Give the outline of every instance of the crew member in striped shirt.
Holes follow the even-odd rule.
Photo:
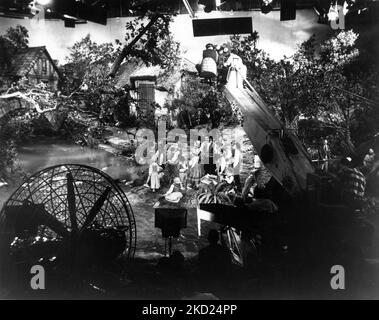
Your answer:
[[[360,209],[364,200],[365,193],[366,181],[365,176],[358,169],[353,167],[351,158],[348,157],[341,160],[340,164],[340,168],[338,173],[338,177],[340,184],[340,190],[341,200],[346,204],[353,207],[355,209]]]
[[[338,176],[341,188],[341,200],[350,208],[354,210],[362,209],[365,201],[365,195],[366,179],[362,172],[353,166],[351,158],[346,158],[341,160],[340,164],[340,168]],[[374,225],[364,216],[357,215],[354,220],[355,228],[354,228],[356,232],[353,232],[351,240],[352,240],[354,244],[354,239],[358,241],[358,246],[364,243],[365,246],[371,245],[373,236],[375,229]]]

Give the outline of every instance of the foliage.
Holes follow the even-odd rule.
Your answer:
[[[71,105],[78,110],[86,111],[97,116],[101,121],[113,123],[117,120],[113,118],[113,112],[116,105],[124,94],[124,91],[115,87],[113,81],[108,78],[110,67],[118,48],[111,43],[98,44],[92,40],[89,34],[77,42],[69,49],[70,53],[67,58],[67,62],[62,68],[63,74],[61,86],[62,92],[70,98],[66,103]]]
[[[362,123],[370,123],[370,128],[365,127],[367,136],[379,129],[378,125],[369,120],[375,112],[374,106],[358,96],[369,97],[374,100],[373,93],[377,96],[377,82],[378,70],[373,70],[363,75],[356,72],[351,72],[351,66],[358,62],[359,52],[356,46],[357,34],[351,31],[341,31],[335,34],[318,48],[313,37],[301,44],[291,58],[284,58],[277,62],[273,61],[265,52],[257,48],[257,33],[247,37],[233,36],[228,44],[233,52],[241,56],[248,69],[248,79],[281,120],[287,128],[299,130],[299,120],[306,119],[315,121],[319,127],[318,133],[314,137],[315,131],[310,131],[301,130],[303,140],[312,143],[320,137],[330,137],[340,149],[339,153],[350,153],[354,151],[354,144],[362,140]]]
[[[10,27],[7,31],[4,37],[8,39],[12,44],[14,47],[18,49],[27,48],[29,43],[29,35],[28,31],[25,27],[21,25],[17,25],[16,27]]]
[[[134,122],[133,116],[126,115],[124,110],[128,110],[130,101],[128,97],[128,88],[117,88],[113,79],[108,76],[116,56],[121,53],[121,44],[120,40],[115,40],[115,44],[110,43],[98,44],[91,39],[89,34],[71,47],[67,62],[63,67],[63,78],[62,89],[63,93],[70,96],[72,105],[92,113],[103,123],[113,125],[117,123],[123,125]],[[147,65],[158,65],[165,70],[167,75],[178,66],[180,59],[179,43],[175,42],[169,30],[171,16],[161,16],[130,50],[126,59],[133,57],[143,60]],[[144,16],[135,18],[126,24],[126,44],[132,41],[144,27],[145,18],[152,18],[153,13],[148,13]],[[140,116],[142,121],[145,113],[141,110]],[[147,124],[152,122],[148,114]]]
[[[197,125],[206,124],[211,124],[212,128],[219,127],[220,123],[229,124],[233,124],[238,123],[238,120],[226,98],[216,89],[208,84],[202,82],[198,77],[188,76],[183,79],[179,98],[172,101],[172,108],[178,110],[178,126],[191,129]]]
[[[172,15],[160,15],[157,20],[146,32],[132,48],[129,54],[130,57],[136,57],[141,59],[148,65],[158,65],[169,73],[180,63],[180,46],[179,42],[173,40],[173,36],[170,31],[169,27],[172,20]],[[156,13],[148,12],[145,16],[137,17],[126,24],[126,33],[125,40],[127,44],[134,39],[143,29],[146,25],[146,19],[149,20],[154,19]]]
[[[2,51],[2,57],[5,53],[8,56],[13,53],[16,51],[15,50],[24,48],[28,47],[29,40],[29,36],[28,31],[24,26],[18,25],[15,27],[11,27],[6,30],[5,34],[0,36],[0,47]]]
[[[107,76],[109,72],[110,65],[112,62],[117,51],[117,48],[111,43],[98,44],[92,40],[90,34],[86,36],[69,48],[69,54],[66,59],[67,63],[63,67],[63,77],[62,90],[64,94],[69,94],[78,89],[82,89],[82,94],[90,95],[96,91],[97,87],[104,85],[108,82]]]
[[[18,49],[26,48],[28,46],[29,40],[28,41],[29,35],[27,29],[20,25],[15,26],[17,27],[11,27],[7,29],[4,35],[0,35],[0,71],[6,70],[10,65],[12,58]],[[0,85],[1,87],[1,82]]]
[[[22,131],[18,129],[12,124],[1,121],[0,126],[0,179],[9,179],[9,172],[15,169],[17,153],[16,148],[16,139],[23,137]],[[12,57],[17,50],[28,46],[28,40],[29,36],[26,28],[20,25],[7,29],[5,34],[0,36],[0,56],[2,57],[1,61],[4,65],[0,65],[0,70],[4,70],[8,67]]]
[[[15,164],[15,160],[17,155],[16,148],[14,140],[14,135],[10,126],[0,126],[0,179],[4,179],[8,178],[8,174],[7,169],[9,168],[13,168]]]
[[[204,192],[199,193],[197,197],[198,204],[199,203],[217,203],[229,205],[233,205],[233,202],[231,198],[228,194],[228,193],[224,191],[220,191],[220,188],[221,190],[223,186],[222,182],[220,185],[220,183],[216,185],[212,183],[210,183],[210,184],[206,186],[205,190],[201,190]]]

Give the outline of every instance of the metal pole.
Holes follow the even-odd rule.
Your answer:
[[[188,1],[189,0],[183,0],[183,2],[189,14],[192,19],[194,18],[194,12],[191,7]]]

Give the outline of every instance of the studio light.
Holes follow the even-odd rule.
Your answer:
[[[31,1],[33,2],[29,3],[28,7],[30,11],[30,12],[32,15],[36,15],[40,12],[40,8],[36,6],[36,2],[35,1]]]
[[[263,3],[261,7],[261,12],[264,14],[266,14],[272,11],[273,9],[272,4],[273,0],[263,0]]]

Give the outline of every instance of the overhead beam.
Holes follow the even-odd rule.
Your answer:
[[[82,19],[101,24],[106,25],[107,21],[107,10],[105,7],[98,5],[89,5],[81,2],[70,0],[62,0],[58,1],[54,1],[51,6],[54,11],[62,15],[66,15]]]
[[[252,21],[252,17],[236,17],[232,18],[224,18],[202,19],[192,19],[193,31],[194,37],[209,36],[222,35],[245,34],[250,34],[253,32]]]

